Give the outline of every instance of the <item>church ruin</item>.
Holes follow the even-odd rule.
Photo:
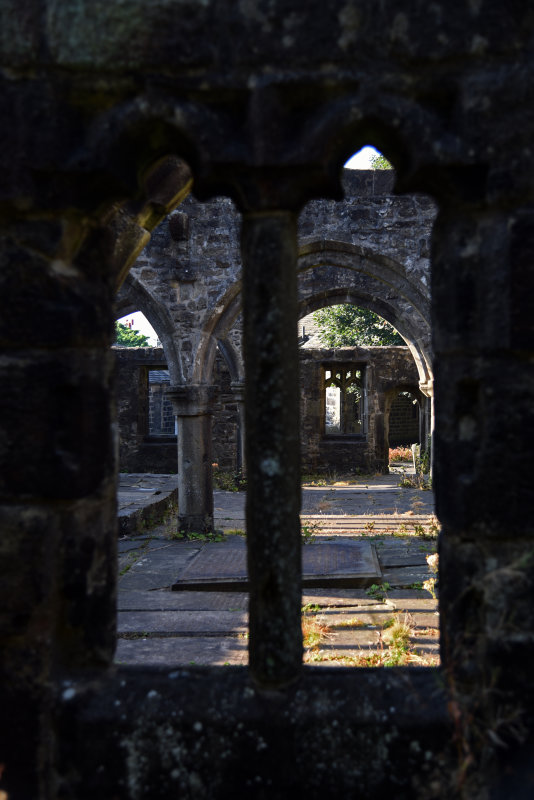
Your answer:
[[[528,3],[479,0],[449,3],[275,0],[225,2],[184,0],[2,3],[1,66],[2,138],[0,316],[2,395],[0,542],[2,555],[0,793],[10,800],[258,797],[528,798],[534,793],[531,661],[533,646],[532,494],[534,295],[532,11]],[[409,343],[418,373],[417,390],[435,401],[434,481],[440,534],[441,667],[422,670],[302,667],[299,410],[297,320],[310,310],[346,297],[360,299],[394,324]],[[116,636],[116,360],[111,348],[117,295],[126,309],[150,307],[150,292],[165,291],[153,321],[164,347],[178,429],[182,522],[191,527],[212,491],[196,443],[210,441],[213,366],[219,349],[232,371],[231,388],[244,413],[250,599],[249,667],[154,669],[113,665]],[[333,206],[347,196],[341,167],[350,155],[370,142],[396,167],[393,187],[348,186],[362,201],[338,238]],[[390,247],[369,229],[365,202],[378,209],[394,192],[400,213],[431,226],[415,253],[398,226]],[[224,249],[238,244],[243,279],[235,282]],[[242,311],[242,364],[231,329]],[[343,360],[343,386],[357,380]]]

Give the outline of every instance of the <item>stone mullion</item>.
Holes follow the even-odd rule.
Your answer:
[[[244,402],[244,383],[240,382],[232,382],[231,387],[233,398],[237,406],[236,454],[236,472],[241,475],[246,475],[245,440]]]
[[[295,679],[301,670],[302,654],[301,609],[300,466],[297,319],[296,261],[297,256],[296,215],[289,212],[245,213],[242,232],[246,425],[248,571],[250,583],[249,626],[249,657],[252,676],[259,683],[265,685],[282,685]]]

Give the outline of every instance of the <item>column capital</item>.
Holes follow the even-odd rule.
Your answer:
[[[212,385],[196,384],[188,384],[190,385],[170,386],[166,391],[166,395],[169,399],[177,416],[200,416],[213,413],[213,401],[216,391],[216,387]]]
[[[231,391],[237,401],[243,402],[244,400],[245,385],[244,381],[232,381],[230,385]]]
[[[434,394],[434,387],[433,389],[434,382],[432,378],[424,382],[419,382],[419,388],[423,395],[427,397],[432,398]]]

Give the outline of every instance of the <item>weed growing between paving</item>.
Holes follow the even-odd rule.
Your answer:
[[[210,542],[220,542],[225,540],[225,536],[224,533],[216,531],[202,533],[190,531],[191,532],[177,531],[170,535],[170,539],[191,541]]]
[[[301,525],[301,540],[304,545],[312,542],[315,536],[321,532],[321,526],[317,523],[310,523],[305,525]]]
[[[392,588],[388,582],[386,582],[379,584],[373,584],[366,590],[366,594],[371,597],[380,601],[384,601],[387,591]]]
[[[302,621],[302,628],[303,644],[306,649],[311,649],[319,646],[327,635],[329,629],[323,620],[317,617],[311,617],[303,616]]]
[[[336,628],[378,628],[376,626],[354,619],[328,627],[321,618],[313,620],[308,618],[303,619],[303,638],[306,651],[304,659],[305,663],[329,663],[338,665],[362,667],[423,666],[434,666],[439,662],[435,656],[424,656],[416,652],[411,641],[415,634],[413,618],[407,613],[402,617],[398,615],[383,622],[376,631],[377,639],[377,649],[370,653],[363,652],[348,656],[334,652],[330,653],[318,648]],[[438,633],[435,628],[417,632],[418,639],[424,635],[434,636]]]

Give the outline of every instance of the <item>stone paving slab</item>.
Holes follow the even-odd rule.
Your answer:
[[[247,632],[248,613],[243,611],[205,610],[177,610],[161,612],[149,611],[119,611],[117,618],[118,634],[133,633],[140,633],[162,635],[167,634],[180,635],[185,634],[202,636],[215,634],[234,635]]]
[[[436,541],[422,542],[411,539],[393,541],[387,540],[387,548],[383,542],[376,542],[377,552],[382,567],[395,567],[420,565],[425,566],[427,565],[426,557],[436,551]]]
[[[433,514],[414,514],[410,512],[405,515],[393,514],[372,515],[324,514],[312,516],[308,515],[301,515],[301,524],[317,535],[321,536],[327,535],[373,536],[396,535],[419,535],[423,532],[432,536],[435,532]]]
[[[172,638],[142,638],[134,640],[119,639],[115,656],[115,663],[124,664],[155,665],[177,666],[198,665],[222,666],[226,664],[248,664],[247,639],[215,637],[202,639],[198,637],[186,637]]]
[[[195,542],[175,542],[161,541],[157,543],[152,542],[152,547],[147,549],[141,548],[133,553],[127,554],[119,562],[119,572],[129,567],[119,578],[119,590],[151,590],[169,587],[175,580],[178,573],[184,568],[188,561],[200,551],[201,545]],[[137,559],[134,554],[138,553]]]
[[[341,607],[358,605],[359,606],[373,606],[377,605],[376,599],[367,594],[365,589],[342,589],[331,587],[327,589],[320,589],[306,588],[302,597],[302,606],[307,604],[318,605],[322,607]]]
[[[173,592],[169,590],[151,591],[135,590],[131,591],[120,591],[118,597],[118,611],[174,611],[179,610],[189,611],[216,610],[233,611],[246,610],[248,606],[248,594],[241,592]]]
[[[432,665],[439,663],[439,617],[436,612],[437,604],[435,600],[421,600],[414,604],[409,598],[393,601],[387,596],[383,604],[367,607],[356,600],[356,605],[339,608],[321,608],[317,613],[308,612],[307,618],[315,621],[321,634],[320,640],[306,649],[305,658],[308,664],[349,665],[377,654],[387,658],[389,653],[388,647],[392,639],[391,622],[396,621],[406,624],[411,631],[408,663],[416,666],[425,664]]]
[[[418,515],[427,520],[434,512],[433,492],[399,487],[399,482],[403,476],[399,470],[386,475],[356,477],[349,486],[344,482],[331,486],[304,486],[302,493],[302,515],[305,523],[316,522],[329,518],[335,529],[341,527],[332,517],[347,515],[363,518],[350,526],[351,530],[364,528],[369,521],[366,517],[383,514],[403,516]],[[161,522],[177,502],[177,475],[142,473],[120,474],[118,486],[119,535],[130,535],[143,532],[147,527]],[[216,527],[227,529],[245,529],[245,493],[214,490],[214,514]],[[403,519],[399,525],[410,523]]]
[[[336,543],[360,534],[375,546],[382,566],[383,577],[375,579],[376,583],[388,582],[392,585],[381,604],[363,588],[304,588],[302,603],[320,607],[317,617],[329,624],[337,619],[346,622],[354,618],[369,626],[377,621],[407,614],[413,629],[412,645],[435,662],[439,657],[437,604],[427,593],[407,588],[430,577],[425,555],[435,550],[435,540],[423,540],[415,526],[429,523],[433,505],[432,493],[400,488],[394,484],[399,478],[391,475],[362,479],[358,486],[306,487],[303,493],[303,508],[315,510],[303,515],[304,524],[311,525],[315,519],[332,523],[331,532],[323,530],[314,542],[327,541]],[[121,663],[174,665],[184,667],[191,664],[247,664],[246,613],[249,598],[246,592],[170,592],[170,586],[207,543],[171,541],[172,527],[167,524],[148,535],[136,530],[136,536],[119,540],[121,570],[127,567],[119,582],[120,632],[116,660]],[[357,654],[377,652],[379,627],[354,627],[337,627],[329,631],[319,665],[344,666]],[[132,494],[136,502],[149,508],[160,497],[154,493],[167,477],[176,480],[176,476],[144,476],[128,476],[123,486],[123,500],[133,507]],[[217,521],[227,517],[221,527],[244,530],[244,493],[214,492]],[[228,537],[228,547],[244,552],[245,540],[240,537]],[[391,524],[397,537],[382,535]],[[359,511],[350,520],[347,509]],[[383,514],[390,508],[396,509],[388,517]]]
[[[427,566],[419,565],[421,566],[413,566],[399,567],[390,569],[386,568],[383,569],[383,580],[393,586],[418,588],[413,585],[422,584],[426,579],[430,577],[430,572]]]

